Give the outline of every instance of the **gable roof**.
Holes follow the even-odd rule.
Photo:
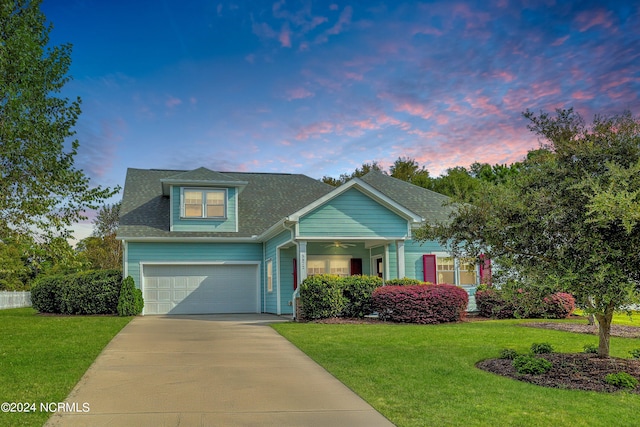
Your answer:
[[[454,208],[450,206],[442,206],[451,200],[449,197],[435,192],[389,176],[376,170],[372,170],[360,179],[396,202],[419,215],[429,223],[438,222],[445,222],[449,220],[449,215],[453,212]]]
[[[410,220],[415,223],[425,221],[422,217],[386,195],[358,178],[354,178],[335,189],[321,198],[304,207],[300,210],[287,217],[288,220],[297,221],[301,217],[338,196],[344,193],[351,188],[355,188],[389,209],[395,212],[406,219]]]

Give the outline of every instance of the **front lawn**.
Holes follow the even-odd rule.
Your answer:
[[[273,324],[274,328],[361,396],[397,426],[453,425],[460,426],[553,426],[557,425],[588,426],[596,425],[619,426],[636,425],[640,411],[640,396],[626,393],[605,394],[545,388],[495,375],[476,368],[475,363],[481,360],[498,357],[502,348],[512,348],[522,353],[527,352],[533,342],[550,342],[557,352],[582,352],[585,343],[598,344],[596,336],[518,326],[521,320],[502,320],[438,325],[433,326],[384,324],[337,324],[285,323]],[[640,347],[640,339],[611,338],[611,356],[630,357],[628,351]]]
[[[41,411],[40,404],[44,404],[62,402],[105,346],[131,319],[130,317],[94,316],[44,316],[29,308],[0,310],[0,402],[14,402],[22,405],[35,403],[36,411],[32,413],[12,413],[0,412],[0,426],[42,426],[51,414]]]

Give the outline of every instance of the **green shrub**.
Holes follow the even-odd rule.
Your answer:
[[[553,347],[551,344],[547,343],[533,343],[530,349],[533,354],[546,354],[553,353]]]
[[[43,313],[70,314],[116,314],[122,279],[122,273],[118,270],[98,270],[72,274],[43,277],[37,280],[32,289],[32,303],[34,308]]]
[[[334,275],[322,274],[309,277],[302,282],[300,289],[301,314],[304,319],[319,319],[340,316],[344,311],[347,301],[343,294],[342,290],[341,277]]]
[[[372,294],[375,289],[383,285],[382,279],[376,276],[364,276],[356,275],[345,277],[341,280],[343,295],[346,299],[346,304],[344,309],[342,315],[346,317],[363,317],[373,312],[372,303]]]
[[[585,344],[583,348],[584,349],[583,352],[587,354],[597,354],[598,352],[598,346],[597,346],[593,344]]]
[[[605,378],[606,383],[617,387],[630,389],[634,389],[639,385],[639,380],[631,375],[625,372],[617,372],[619,373],[608,374]]]
[[[134,316],[142,313],[144,303],[141,290],[136,288],[133,277],[129,276],[123,280],[118,301],[117,310],[119,316]]]
[[[402,286],[423,285],[427,283],[428,282],[419,281],[421,280],[408,278],[404,277],[406,278],[398,279],[390,279],[385,282],[386,287],[387,286]]]
[[[525,289],[512,284],[502,289],[484,287],[478,287],[475,296],[479,314],[484,317],[503,319],[508,318],[567,318],[575,309],[575,298],[570,294],[559,292],[553,293],[547,288],[530,287]]]
[[[512,365],[516,369],[517,373],[522,374],[527,374],[538,375],[543,374],[549,371],[553,366],[551,362],[546,359],[542,358],[543,357],[538,358],[531,354],[524,355],[520,355],[513,359]]]
[[[513,349],[509,349],[508,348],[501,350],[499,359],[503,359],[512,360],[516,358],[518,355],[517,351]]]
[[[66,276],[44,276],[35,280],[31,289],[31,295],[32,307],[41,313],[61,313],[61,288],[66,282]]]
[[[640,348],[635,348],[637,349],[634,349],[629,352],[631,355],[633,359],[640,359]]]

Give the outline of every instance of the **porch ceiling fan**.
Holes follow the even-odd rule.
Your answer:
[[[355,244],[351,243],[346,243],[338,241],[335,241],[335,242],[328,244],[323,247],[328,248],[333,247],[340,248],[346,248],[356,246]]]

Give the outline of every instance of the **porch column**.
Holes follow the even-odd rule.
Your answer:
[[[307,241],[299,241],[298,244],[298,287],[307,277]]]
[[[384,246],[384,257],[383,261],[384,273],[383,281],[384,279],[385,281],[390,279],[390,266],[389,268],[390,262],[389,245],[387,242]]]
[[[396,242],[397,258],[397,269],[398,279],[402,279],[406,276],[405,271],[405,262],[404,243],[403,239]]]

